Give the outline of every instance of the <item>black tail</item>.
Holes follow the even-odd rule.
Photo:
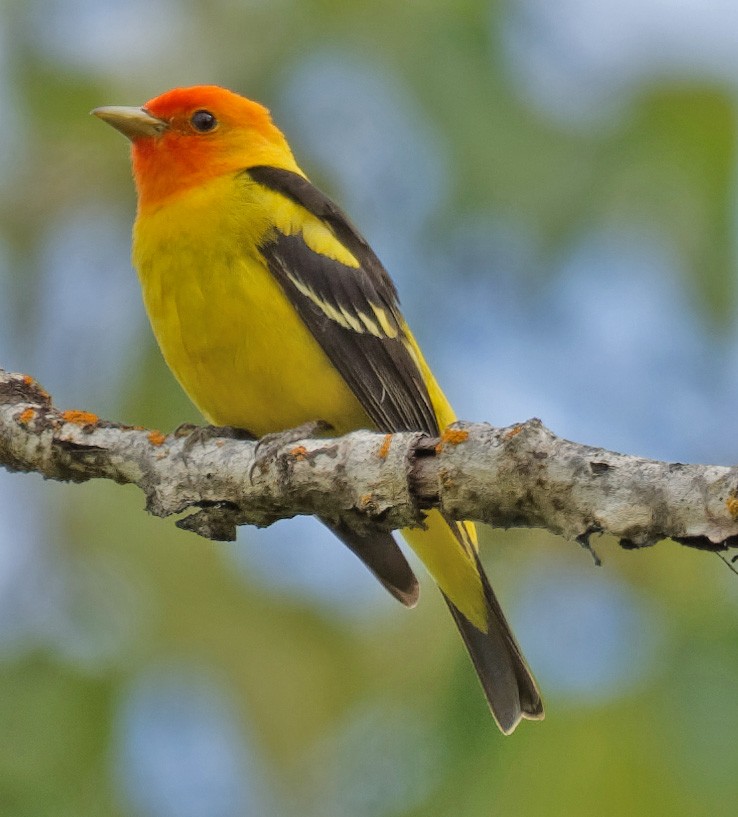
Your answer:
[[[474,553],[486,600],[488,628],[486,633],[474,626],[448,598],[444,596],[471,657],[494,718],[503,733],[510,734],[522,719],[542,719],[544,715],[539,691],[475,552],[470,548]],[[371,571],[392,595],[408,607],[414,606],[418,601],[419,587],[416,577],[391,534],[374,533],[369,536],[361,536],[348,528],[320,519]]]
[[[419,597],[419,586],[418,581],[399,547],[390,533],[373,533],[368,536],[363,536],[342,525],[320,520],[361,560],[395,598],[408,607],[414,607]]]
[[[469,622],[450,600],[444,596],[471,657],[494,718],[503,733],[510,734],[523,718],[537,720],[544,719],[543,706],[538,688],[480,563],[477,557],[479,574],[481,578],[487,603],[488,631],[483,632]]]

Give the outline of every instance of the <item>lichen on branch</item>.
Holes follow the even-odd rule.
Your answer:
[[[457,423],[436,439],[420,433],[387,434],[361,430],[336,439],[321,437],[295,440],[293,434],[263,447],[233,429],[183,427],[171,434],[109,422],[85,411],[56,409],[48,393],[29,376],[0,370],[0,465],[11,471],[37,472],[47,479],[79,482],[100,478],[138,486],[145,495],[147,511],[162,517],[178,514],[177,525],[211,539],[232,540],[239,524],[268,525],[280,518],[312,514],[365,531],[371,528],[390,530],[422,524],[424,511],[437,506],[451,518],[468,519],[502,527],[542,528],[585,544],[594,532],[616,536],[624,547],[644,547],[667,537],[691,547],[719,551],[738,544],[738,468],[661,462],[616,453],[559,438],[535,419],[503,429],[484,424]]]

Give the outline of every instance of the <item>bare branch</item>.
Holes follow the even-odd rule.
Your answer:
[[[644,547],[666,537],[703,550],[724,550],[738,543],[738,468],[657,462],[570,442],[554,435],[536,419],[504,429],[482,424],[457,423],[436,440],[415,432],[389,435],[361,430],[337,439],[277,440],[274,445],[262,446],[229,429],[186,427],[170,435],[104,421],[89,413],[55,409],[48,394],[29,376],[0,371],[0,464],[9,470],[36,472],[49,479],[80,482],[99,477],[136,485],[145,493],[147,510],[160,517],[191,512],[176,524],[211,539],[232,539],[239,524],[267,525],[278,519],[304,514],[339,520],[361,531],[373,526],[385,531],[422,524],[423,511],[438,506],[452,518],[469,519],[504,527],[540,527],[586,544],[591,533],[611,533],[626,547]]]

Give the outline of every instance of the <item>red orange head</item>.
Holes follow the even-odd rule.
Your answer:
[[[131,139],[134,172],[141,206],[158,203],[162,200],[222,174],[237,172],[248,167],[266,164],[296,170],[297,166],[284,136],[272,122],[268,110],[259,104],[218,86],[194,86],[171,90],[147,102],[142,108],[109,107],[96,109],[93,113],[111,124]]]

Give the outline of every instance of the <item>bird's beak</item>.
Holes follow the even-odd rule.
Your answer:
[[[168,129],[168,123],[153,116],[143,108],[120,106],[106,106],[95,108],[91,113],[111,125],[133,141],[142,137],[159,137]]]

